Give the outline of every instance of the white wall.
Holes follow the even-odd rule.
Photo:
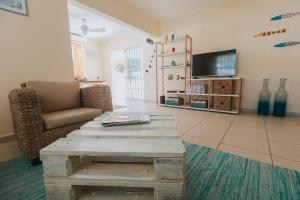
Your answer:
[[[30,80],[61,81],[68,81],[73,80],[73,73],[70,41],[68,19],[67,5],[65,0],[57,0],[53,1],[45,0],[28,0],[27,3],[28,4],[29,16],[24,16],[2,10],[0,10],[0,25],[1,29],[0,34],[0,120],[0,135],[13,132],[11,117],[8,100],[8,94],[12,89],[20,87],[20,83]]]
[[[156,94],[155,83],[155,58],[150,57],[156,54],[152,51],[155,49],[155,45],[150,45],[146,43],[146,38],[149,36],[136,32],[138,33],[134,33],[126,35],[120,35],[119,37],[108,40],[103,42],[103,57],[104,75],[105,79],[108,83],[108,84],[112,85],[111,74],[111,62],[110,64],[111,53],[117,50],[133,47],[140,46],[143,48],[143,52],[144,84],[144,92],[145,90],[144,99],[147,101],[155,101]],[[149,71],[147,74],[145,71],[151,63],[152,59],[152,67]]]
[[[226,0],[219,4],[195,14],[161,23],[161,30],[162,34],[169,34],[174,33],[179,34],[183,34],[187,33],[193,37],[193,53],[200,53],[231,49],[235,48],[238,49],[238,75],[244,78],[244,82],[242,104],[242,108],[256,109],[258,94],[262,86],[262,79],[266,77],[271,78],[270,87],[273,96],[278,87],[280,77],[287,78],[288,106],[287,111],[300,113],[300,92],[299,88],[300,82],[300,45],[286,48],[274,48],[273,45],[280,42],[296,40],[300,41],[300,16],[296,16],[282,21],[271,21],[270,18],[277,15],[293,11],[299,11],[300,5],[300,0],[289,0],[288,2],[283,0],[266,0],[262,1],[258,0],[241,1],[235,0]],[[262,38],[253,38],[256,33],[272,30],[278,30],[282,28],[287,28],[287,33],[274,35]]]
[[[102,43],[99,41],[91,39],[88,39],[86,45],[85,43],[86,49],[86,53],[85,66],[84,73],[87,80],[98,80],[98,76],[99,78],[99,80],[104,80],[103,72],[102,53]]]

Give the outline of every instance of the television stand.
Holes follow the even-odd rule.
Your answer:
[[[196,77],[198,78],[188,79],[187,78],[188,86],[184,96],[185,98],[185,105],[174,105],[158,104],[161,106],[180,108],[184,109],[201,110],[205,111],[226,113],[233,114],[240,114],[241,102],[242,78],[240,77]]]

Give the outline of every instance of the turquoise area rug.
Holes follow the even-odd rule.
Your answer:
[[[258,199],[263,200],[300,200],[300,172],[295,171],[273,166],[219,151],[196,145],[185,143],[187,154],[187,179],[186,200],[200,200],[204,199],[215,200],[254,200]],[[43,183],[43,172],[42,165],[34,167],[23,157],[15,159],[0,164],[0,200],[35,200],[46,199],[45,189]]]

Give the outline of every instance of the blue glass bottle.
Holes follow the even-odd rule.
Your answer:
[[[286,113],[287,97],[287,93],[285,89],[285,87],[286,79],[280,79],[280,84],[279,88],[275,94],[274,106],[273,109],[273,116],[280,117],[284,117]]]
[[[268,88],[269,80],[270,79],[263,79],[263,87],[261,91],[260,90],[259,99],[257,113],[259,115],[268,115],[269,113],[270,97],[270,92]]]

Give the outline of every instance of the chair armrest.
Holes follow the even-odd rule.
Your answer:
[[[39,135],[41,135],[44,131],[42,116],[40,101],[37,94],[33,89],[29,88],[21,88],[12,90],[9,94],[9,100],[12,117],[14,130],[19,144],[21,149],[29,159],[35,158],[39,155],[36,155],[39,149],[38,141]]]
[[[81,88],[81,93],[82,103],[83,107],[96,108],[97,108],[101,109],[103,113],[107,112],[108,111],[112,111],[113,109],[112,105],[112,101],[110,87],[107,85],[97,85],[91,87]]]

